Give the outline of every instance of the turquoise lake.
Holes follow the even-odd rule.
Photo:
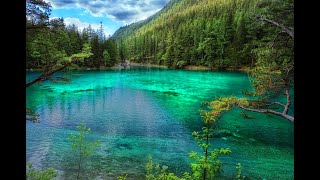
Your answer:
[[[99,140],[101,144],[90,158],[89,157],[83,166],[82,179],[115,179],[122,174],[128,174],[127,179],[144,179],[145,167],[149,154],[155,163],[169,166],[168,171],[174,172],[179,175],[186,171],[190,171],[190,165],[191,161],[188,157],[188,152],[200,150],[192,136],[192,131],[201,131],[202,125],[199,110],[207,108],[201,103],[211,101],[220,96],[227,96],[234,95],[239,97],[244,96],[241,91],[251,89],[247,74],[243,72],[205,71],[195,71],[149,68],[134,68],[132,69],[97,71],[75,71],[70,84],[56,84],[48,81],[40,85],[33,85],[27,89],[26,105],[40,114],[40,123],[26,122],[26,162],[32,162],[36,168],[53,167],[59,174],[58,179],[75,179],[77,167],[75,163],[76,159],[73,155],[67,139],[70,133],[75,133],[77,125],[84,121],[91,130],[90,139]],[[241,109],[235,109],[226,113],[218,122],[219,130],[232,133],[233,135],[218,136],[211,141],[212,147],[223,148],[231,148],[232,154],[220,157],[224,170],[221,179],[234,179],[236,172],[236,163],[242,163],[242,174],[250,179],[294,179],[294,125],[285,119],[270,115],[247,112],[254,119],[245,119],[240,113]],[[28,81],[40,74],[34,72],[26,72]]]

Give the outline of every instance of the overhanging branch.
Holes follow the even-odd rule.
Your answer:
[[[272,20],[270,20],[261,16],[262,15],[256,15],[255,17],[260,20],[267,22],[281,29],[285,32],[291,37],[294,39],[294,31],[292,30],[290,30],[283,25],[276,22]]]
[[[265,109],[257,109],[247,108],[242,106],[238,106],[241,108],[249,111],[262,113],[269,114],[273,114],[284,118],[290,121],[290,122],[294,122],[294,117],[290,116],[291,115],[286,114],[271,110]]]
[[[47,79],[52,75],[55,73],[64,69],[72,63],[67,63],[67,64],[48,73],[44,72],[38,77],[35,79],[27,83],[26,82],[26,87],[28,87],[38,82],[39,82],[43,81]]]

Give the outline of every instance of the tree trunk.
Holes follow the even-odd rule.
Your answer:
[[[207,124],[206,140],[206,144],[207,146],[205,150],[205,164],[207,164],[208,155],[208,151],[209,137],[209,129]],[[207,169],[205,166],[203,176],[203,180],[205,180],[207,175]]]
[[[284,109],[283,114],[288,114],[289,108],[291,104],[291,96],[289,92],[289,88],[286,88],[285,93],[287,97],[287,104],[286,104]]]
[[[81,157],[78,165],[78,167],[77,180],[79,180],[80,176],[81,164]]]
[[[79,149],[80,149],[79,152],[79,158],[78,169],[77,180],[79,180],[80,177],[81,165],[82,156],[81,151],[82,148],[81,143]]]

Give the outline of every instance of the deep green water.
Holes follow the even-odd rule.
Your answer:
[[[26,152],[27,162],[33,162],[36,167],[52,167],[59,172],[59,179],[75,179],[76,171],[75,160],[67,140],[68,135],[75,130],[76,126],[83,120],[92,131],[90,138],[101,140],[101,145],[93,156],[87,160],[82,176],[88,179],[114,179],[121,174],[128,173],[128,179],[143,179],[148,155],[152,156],[155,163],[169,166],[169,170],[179,174],[184,171],[190,171],[188,153],[200,150],[190,134],[195,130],[200,132],[202,125],[198,110],[206,108],[201,102],[214,100],[218,96],[227,96],[231,95],[242,96],[241,91],[251,88],[246,73],[173,70],[140,68],[139,69],[100,71],[79,71],[74,73],[81,75],[73,77],[70,84],[54,84],[46,81],[42,86],[36,85],[27,88],[27,106],[32,108],[40,114],[40,123],[27,122],[26,135]],[[236,163],[241,162],[243,175],[255,179],[293,179],[294,171],[294,128],[293,124],[281,118],[273,116],[247,112],[255,119],[243,119],[238,108],[226,113],[219,122],[219,130],[232,132],[235,136],[218,137],[212,140],[213,146],[218,148],[223,147],[232,149],[232,154],[228,156],[221,156],[221,160],[224,164],[224,179],[231,179],[236,173]],[[39,73],[27,72],[27,80],[34,77]]]

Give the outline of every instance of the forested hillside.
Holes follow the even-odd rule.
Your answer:
[[[132,24],[121,27],[112,35],[112,39],[114,39],[118,37],[124,36],[132,34],[132,33],[140,28],[145,25],[157,18],[163,13],[164,13],[169,10],[173,5],[174,4],[175,4],[177,0],[170,0],[168,4],[159,11],[151,16],[144,20],[143,20],[133,23]]]
[[[271,47],[277,49],[276,56],[289,59],[293,57],[293,46],[288,42],[293,40],[287,37],[281,28],[269,22],[274,22],[292,30],[293,24],[293,0],[171,0],[169,4],[155,15],[143,22],[139,22],[119,29],[111,38],[115,40],[118,47],[120,60],[124,60],[128,59],[133,62],[157,64],[162,65],[166,65],[170,67],[181,68],[188,65],[206,66],[210,68],[217,68],[221,69],[229,67],[236,68],[246,66],[254,66],[262,52],[266,50],[265,47]],[[285,42],[286,46],[280,43],[273,43],[277,41]]]

